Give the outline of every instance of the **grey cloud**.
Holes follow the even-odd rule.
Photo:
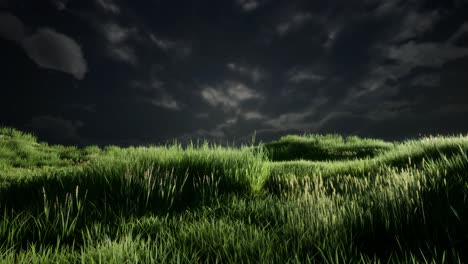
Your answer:
[[[138,58],[135,51],[132,47],[124,45],[120,46],[110,47],[108,51],[110,56],[114,59],[116,59],[125,62],[134,66],[138,65]]]
[[[281,36],[283,36],[292,31],[297,29],[301,27],[313,18],[312,14],[308,13],[300,12],[298,12],[289,17],[285,20],[279,23],[276,27],[276,32]]]
[[[24,38],[26,36],[25,29],[23,24],[17,17],[12,15],[8,13],[0,13],[0,37],[6,39],[20,43]]]
[[[227,81],[215,87],[207,86],[202,87],[201,94],[202,98],[212,106],[222,106],[226,110],[237,110],[242,102],[247,100],[254,99],[258,99],[262,98],[262,96],[242,83],[233,81]]]
[[[464,35],[468,33],[468,22],[465,22],[465,23],[461,25],[455,33],[448,39],[447,43],[455,44],[459,38],[460,38]]]
[[[293,68],[293,69],[287,72],[288,80],[293,83],[297,83],[296,84],[309,81],[312,82],[319,82],[325,79],[325,77],[319,74],[314,70],[309,68],[305,68],[301,69]]]
[[[96,3],[102,8],[106,11],[115,14],[119,14],[121,10],[120,11],[120,7],[111,0],[96,0]]]
[[[166,52],[170,51],[174,51],[179,57],[184,58],[188,57],[192,52],[192,48],[189,44],[175,41],[157,36],[155,34],[151,33],[149,36],[150,40],[160,49]]]
[[[397,94],[401,85],[401,79],[406,77],[413,71],[418,68],[427,68],[438,69],[453,60],[468,56],[468,48],[458,47],[453,45],[453,41],[460,35],[468,29],[464,24],[445,42],[422,42],[410,41],[401,45],[384,44],[380,46],[381,53],[380,57],[394,60],[394,63],[388,64],[383,64],[377,59],[371,63],[366,77],[353,85],[348,90],[347,102],[355,101],[370,96],[375,100],[379,100]],[[433,73],[429,76],[415,76],[405,85],[416,86],[437,87],[440,83],[440,75]],[[389,81],[400,83],[399,85],[388,85]]]
[[[397,90],[393,87],[388,86],[387,83],[388,80],[394,80],[402,76],[404,72],[399,72],[402,68],[401,67],[383,66],[377,66],[369,72],[367,77],[362,80],[358,83],[349,87],[348,89],[347,96],[344,101],[347,103],[361,99],[367,97],[367,99],[372,96],[373,100],[380,99],[384,96],[388,96],[396,94]],[[411,67],[404,67],[405,71],[409,71]]]
[[[241,7],[243,11],[247,12],[251,12],[259,8],[263,1],[257,0],[236,0],[236,3]]]
[[[402,24],[402,30],[392,41],[399,42],[417,37],[431,30],[434,26],[440,19],[441,17],[438,10],[431,11],[433,12],[423,14],[415,11],[411,12],[406,15]]]
[[[230,62],[226,66],[230,71],[238,74],[242,76],[246,76],[256,83],[261,81],[265,79],[266,78],[268,74],[263,70],[259,67],[252,67],[241,65],[234,63]]]
[[[410,82],[410,85],[415,86],[437,87],[440,86],[441,82],[440,74],[434,73],[432,74],[423,74],[415,76]]]
[[[119,60],[126,63],[136,66],[138,64],[139,60],[135,50],[131,44],[129,44],[129,40],[133,37],[138,37],[138,30],[135,28],[129,28],[125,27],[113,22],[103,24],[101,29],[108,43],[107,51],[109,56],[113,59]]]
[[[255,111],[248,111],[250,112],[243,113],[243,117],[247,120],[261,120],[266,118],[266,116],[265,116],[259,112]]]
[[[415,102],[411,102],[406,100],[400,101],[391,101],[380,102],[378,107],[371,107],[370,111],[364,115],[369,119],[375,121],[380,121],[393,118],[404,115],[408,117],[414,115],[411,111],[411,107],[414,106]]]
[[[412,41],[403,45],[390,48],[388,54],[389,58],[397,60],[402,63],[407,64],[413,67],[419,66],[434,67],[439,67],[448,61],[465,56],[468,56],[468,48],[461,48],[449,45],[450,44],[430,43],[416,43]]]
[[[271,128],[279,130],[284,129],[294,129],[301,130],[319,127],[317,122],[311,123],[309,119],[316,117],[318,113],[317,109],[325,105],[329,102],[329,98],[325,97],[318,97],[310,100],[310,105],[300,111],[285,113],[281,114],[278,116],[265,121],[264,123],[270,126]]]
[[[286,128],[291,129],[291,128],[296,129],[306,129],[311,126],[310,125],[309,123],[304,121],[305,118],[313,115],[315,111],[311,111],[307,112],[302,112],[288,113],[282,114],[278,117],[267,121],[265,123],[271,126],[272,128],[277,129],[282,129]]]
[[[31,35],[27,36],[24,24],[16,17],[10,14],[0,14],[0,36],[13,41],[20,45],[26,53],[35,63],[41,67],[60,71],[71,74],[77,79],[82,80],[87,72],[87,64],[81,48],[77,42],[71,38],[63,34],[57,32],[53,29],[47,28],[41,28]]]
[[[323,47],[327,50],[330,50],[333,46],[337,37],[340,32],[341,28],[341,26],[334,26],[336,27],[332,27],[328,30],[327,37],[326,41],[323,43]]]
[[[46,68],[57,70],[71,74],[77,79],[82,80],[87,72],[87,64],[80,46],[71,38],[52,29],[45,28],[39,30],[31,36],[24,39],[22,45],[28,56],[40,66]]]
[[[136,28],[130,28],[124,27],[114,22],[111,22],[103,24],[102,28],[102,32],[104,33],[106,38],[110,43],[115,44],[120,44],[127,41],[131,36],[137,34],[137,32]]]
[[[180,111],[181,109],[180,103],[175,100],[172,96],[168,95],[162,95],[158,98],[153,98],[155,99],[148,98],[144,98],[143,101],[147,102],[155,106],[163,108],[174,111]]]
[[[68,0],[52,0],[53,5],[54,4],[57,9],[57,10],[61,11],[66,9],[68,2]]]
[[[138,100],[159,107],[169,110],[174,111],[179,111],[183,108],[183,104],[175,99],[167,90],[164,82],[154,78],[152,78],[147,82],[133,81],[130,83],[130,87],[138,89],[145,92],[150,93],[150,95],[138,96]]]
[[[246,102],[259,102],[264,99],[263,95],[245,85],[244,83],[236,81],[227,81],[214,86],[216,87],[205,85],[201,87],[201,98],[206,102],[213,107],[218,107],[223,110],[222,115],[218,116],[223,119],[216,118],[219,122],[213,129],[202,129],[195,134],[195,136],[203,136],[219,138],[236,135],[235,131],[249,129],[255,126],[252,124],[259,125],[258,121],[266,120],[267,117],[258,110],[256,106],[249,106]],[[200,113],[197,118],[206,118],[212,115],[204,115]]]

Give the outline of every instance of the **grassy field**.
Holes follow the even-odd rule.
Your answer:
[[[9,128],[1,128],[0,136],[0,263],[468,263],[468,136],[428,137],[400,142],[385,142],[381,140],[333,135],[318,135],[286,136],[272,143],[238,147],[221,147],[204,142],[185,146],[178,144],[163,146],[121,148],[116,146],[76,148],[39,143],[34,136]]]

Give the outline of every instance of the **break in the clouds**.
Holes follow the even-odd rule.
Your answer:
[[[39,130],[38,123],[43,122],[74,132],[78,141],[100,144],[130,142],[154,143],[175,138],[205,137],[229,140],[247,138],[255,131],[259,140],[293,132],[336,133],[391,138],[402,138],[431,133],[460,133],[468,131],[467,122],[461,122],[468,114],[468,74],[468,2],[462,1],[336,0],[332,1],[212,0],[181,4],[177,1],[130,1],[110,0],[74,1],[67,0],[27,1],[0,0],[0,50],[4,85],[14,88],[0,98],[0,123],[19,126],[30,125],[31,130]],[[12,113],[18,106],[23,110]],[[31,99],[25,98],[25,94],[31,94]]]
[[[7,13],[5,14],[0,14],[0,36],[6,39],[13,41],[23,48],[24,52],[28,55],[31,60],[41,67],[69,73],[79,80],[83,79],[87,71],[87,64],[80,46],[75,40],[50,28],[40,28],[31,34],[26,34],[25,25],[16,17]]]

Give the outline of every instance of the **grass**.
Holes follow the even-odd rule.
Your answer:
[[[176,144],[161,146],[120,148],[116,146],[80,148],[48,145],[37,141],[32,135],[4,127],[0,131],[0,263],[464,263],[468,261],[466,250],[468,246],[468,136],[430,137],[391,143],[373,139],[343,138],[336,135],[287,136],[278,141],[257,146],[223,147],[205,142],[183,146]]]
[[[339,135],[332,134],[328,135],[306,134],[301,136],[297,135],[289,135],[281,137],[279,140],[265,144],[266,152],[270,160],[275,161],[298,160],[314,160],[318,161],[331,160],[333,161],[338,160],[362,158],[372,157],[389,150],[393,148],[395,144],[376,139],[365,139],[354,136],[349,136],[345,138]]]

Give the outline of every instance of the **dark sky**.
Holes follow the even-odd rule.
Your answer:
[[[173,139],[203,138],[241,142],[257,131],[257,139],[268,141],[284,134],[309,132],[351,134],[389,139],[400,139],[426,134],[455,134],[468,132],[468,1],[364,0],[297,1],[289,0],[204,0],[196,1],[162,0],[129,1],[115,0],[0,0],[0,124],[34,132],[40,139],[63,144],[156,144]]]

